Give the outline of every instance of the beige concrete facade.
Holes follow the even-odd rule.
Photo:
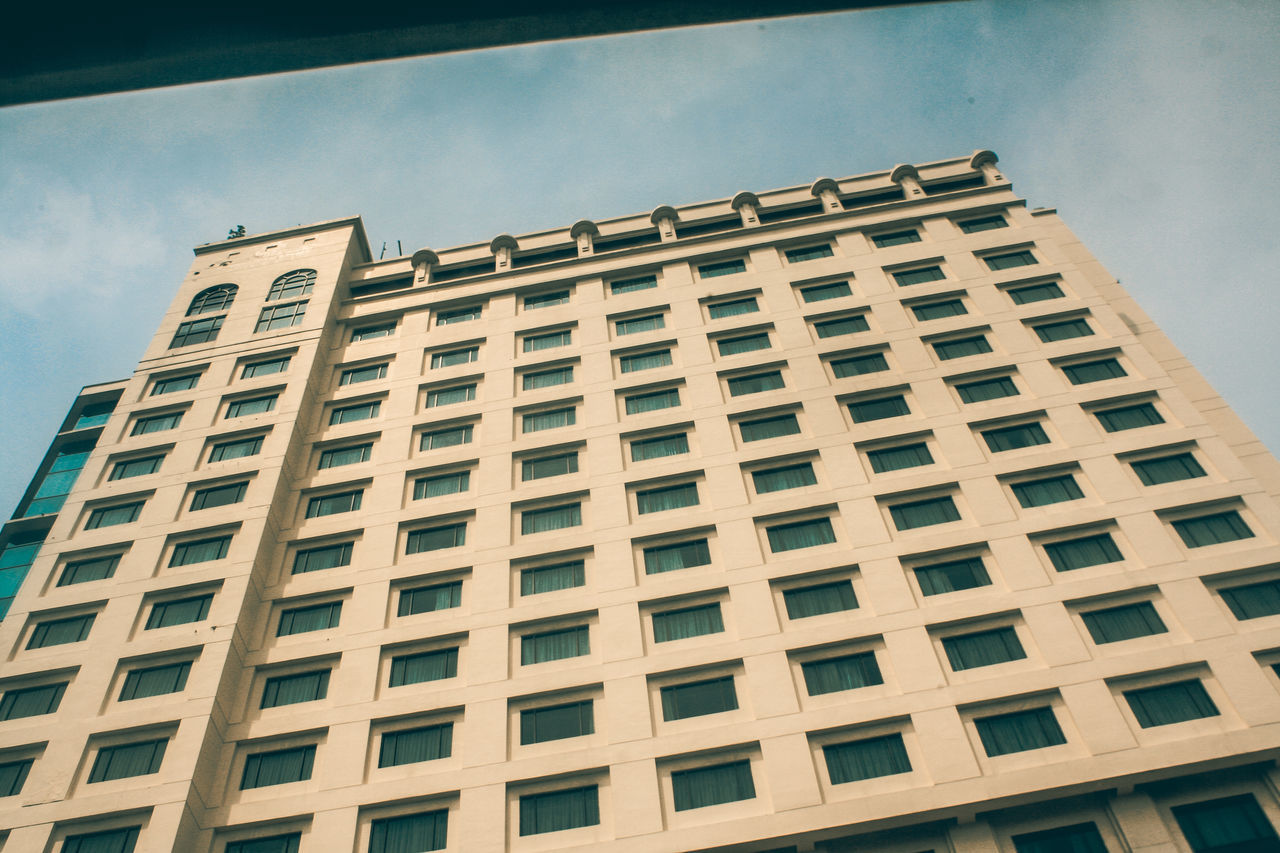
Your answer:
[[[374,263],[357,218],[203,245],[0,628],[0,714],[42,687],[66,685],[48,712],[0,719],[0,765],[31,760],[20,791],[0,799],[5,852],[71,850],[113,829],[138,826],[134,851],[687,851],[1041,851],[1026,834],[1089,823],[1106,851],[1222,850],[1194,837],[1195,804],[1218,800],[1280,826],[1275,762],[1280,736],[1280,466],[1051,210],[1027,210],[986,151],[969,157],[638,215]],[[428,760],[384,761],[388,738],[448,725],[451,743]],[[150,772],[99,779],[112,746],[164,741]],[[302,779],[245,787],[273,752],[311,747]],[[526,734],[540,709],[575,705],[581,734],[548,740]],[[393,818],[436,812],[437,842],[402,842]],[[133,698],[139,671],[186,672],[182,688]],[[1012,727],[1037,727],[1045,741],[1002,752]],[[113,557],[109,578],[68,581],[86,562]],[[836,758],[887,772],[842,782]],[[93,616],[79,641],[47,642],[83,616]],[[722,710],[668,720],[681,701]]]

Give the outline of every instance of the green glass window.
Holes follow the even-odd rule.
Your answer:
[[[224,310],[230,307],[233,303],[238,290],[237,286],[233,284],[221,284],[203,290],[194,297],[187,310],[186,316],[196,315]]]
[[[1020,394],[1012,378],[1005,376],[988,379],[965,383],[957,384],[956,389],[964,403],[973,403],[1015,396]]]
[[[581,587],[585,585],[585,572],[584,561],[577,560],[566,562],[523,569],[520,574],[521,596],[532,595],[565,589]]]
[[[727,301],[708,305],[708,312],[711,319],[721,319],[729,317],[758,312],[759,308],[755,296],[741,299]]]
[[[239,789],[244,790],[308,780],[311,776],[316,748],[313,744],[300,747],[249,754],[246,758]]]
[[[292,569],[292,574],[299,574],[349,565],[352,557],[353,549],[353,543],[349,542],[335,544],[306,549],[301,549],[297,551]]]
[[[1236,618],[1242,620],[1280,614],[1280,580],[1271,580],[1223,588],[1219,592]]]
[[[570,301],[570,291],[566,289],[525,296],[523,300],[523,307],[527,310],[531,310],[565,304]]]
[[[1134,638],[1166,633],[1167,629],[1152,604],[1146,601],[1083,612],[1081,617],[1094,642],[1100,644],[1123,641]]]
[[[362,499],[362,490],[358,489],[340,493],[313,497],[308,500],[306,511],[306,518],[314,518],[360,510]]]
[[[363,444],[322,451],[317,468],[322,470],[337,467],[368,461],[371,456],[372,442]]]
[[[865,652],[851,655],[806,662],[801,667],[808,694],[812,696],[844,691],[883,683],[883,679],[873,652]]]
[[[103,831],[69,835],[65,838],[60,853],[133,853],[141,827],[136,826]]]
[[[393,321],[375,325],[367,326],[354,329],[351,338],[351,342],[360,342],[389,336],[395,333],[396,323]]]
[[[921,237],[915,229],[906,229],[899,231],[883,233],[871,236],[873,243],[876,247],[881,248],[921,242]]]
[[[156,396],[194,388],[199,380],[200,373],[157,379],[151,389],[150,396]]]
[[[891,516],[896,528],[901,531],[960,520],[959,512],[950,496],[934,498],[889,506]]]
[[[1195,853],[1263,853],[1280,849],[1280,842],[1274,829],[1252,795],[1244,794],[1173,807],[1172,812],[1183,834]]]
[[[723,357],[771,348],[768,332],[761,332],[753,334],[731,338],[720,339],[716,342],[719,353]]]
[[[946,360],[992,352],[991,346],[984,336],[979,335],[970,337],[934,342],[932,345],[939,359]]]
[[[157,773],[160,768],[167,745],[167,738],[100,748],[97,753],[88,778],[88,783],[96,783]]]
[[[88,636],[95,619],[95,614],[84,614],[76,616],[39,622],[35,626],[26,646],[27,650],[80,642]]]
[[[663,687],[659,690],[664,720],[668,721],[724,712],[738,708],[732,675],[717,678]]]
[[[618,320],[615,323],[616,334],[620,336],[661,329],[665,326],[664,319],[661,314],[654,314]]]
[[[477,385],[472,383],[465,385],[448,388],[428,390],[426,397],[426,408],[432,408],[475,400]]]
[[[436,316],[436,325],[445,325],[481,319],[482,314],[482,305],[470,305],[454,309],[437,311]]]
[[[463,546],[466,540],[466,522],[412,531],[408,534],[406,553],[411,554]]]
[[[741,421],[738,426],[743,442],[748,442],[799,434],[800,428],[795,414],[785,414],[766,418],[746,421]]]
[[[1065,295],[1058,285],[1052,282],[1045,282],[1013,288],[1009,288],[1006,292],[1015,304],[1020,305],[1061,298]]]
[[[465,470],[416,479],[414,483],[413,499],[418,500],[465,492],[469,490],[469,471]]]
[[[1022,508],[1031,508],[1084,498],[1083,493],[1071,474],[1066,474],[1037,480],[1011,484],[1011,489]]]
[[[806,287],[799,289],[803,303],[814,303],[853,295],[848,281],[841,281],[827,284]]]
[[[1011,837],[1017,853],[1108,853],[1108,849],[1101,837],[1094,823],[1088,822],[1068,826],[1017,835]]]
[[[426,450],[437,449],[471,443],[473,432],[473,426],[469,424],[424,432],[420,440],[420,450]]]
[[[982,258],[990,269],[995,271],[1037,264],[1036,257],[1029,251],[1020,251],[989,256]]]
[[[24,760],[0,763],[0,798],[14,796],[20,793],[33,763],[33,758]]]
[[[578,455],[576,451],[557,455],[521,460],[522,481],[526,481],[575,473],[579,470],[578,465]]]
[[[182,691],[185,687],[191,664],[188,660],[131,670],[126,674],[118,701],[127,701],[161,695],[166,695]]]
[[[852,584],[848,579],[783,590],[783,598],[788,618],[792,620],[854,609],[858,606]]]
[[[172,349],[190,345],[215,341],[226,315],[213,317],[181,322],[177,328],[168,348]]]
[[[652,352],[619,356],[619,368],[621,373],[630,373],[674,364],[669,348]]]
[[[1053,342],[1094,335],[1092,329],[1084,318],[1075,318],[1069,320],[1043,324],[1032,327],[1042,342]]]
[[[375,418],[380,414],[380,401],[371,401],[350,406],[335,408],[330,412],[329,425],[337,425]]]
[[[786,386],[781,372],[777,370],[745,376],[731,377],[727,382],[729,392],[731,396],[739,396],[781,389]]]
[[[942,644],[952,669],[959,671],[1027,658],[1017,636],[1013,627],[1002,627],[996,629],[942,638]]]
[[[852,420],[856,423],[860,423],[889,418],[903,416],[910,414],[910,409],[903,395],[894,395],[887,397],[863,400],[847,404]]]
[[[961,299],[950,299],[948,300],[910,306],[912,311],[918,321],[927,321],[968,314],[966,307]]]
[[[175,567],[195,564],[224,558],[228,553],[231,536],[223,536],[206,539],[184,542],[176,544],[169,562],[169,567]]]
[[[402,590],[399,597],[397,615],[402,617],[427,612],[456,608],[461,605],[462,581],[454,581],[445,583],[429,585]]]
[[[571,344],[572,331],[567,329],[547,333],[526,335],[522,339],[522,350],[527,353],[565,346]]]
[[[583,625],[568,628],[523,635],[521,639],[521,665],[527,665],[564,659],[590,654],[588,626]]]
[[[522,415],[522,433],[528,433],[574,425],[576,421],[576,410],[572,407]]]
[[[1004,218],[1000,214],[993,215],[958,221],[957,224],[963,233],[969,234],[1008,227]]]
[[[276,395],[262,397],[232,401],[227,407],[226,419],[271,412],[275,407]]]
[[[330,674],[329,668],[315,671],[272,677],[266,679],[260,705],[262,709],[278,707],[319,700],[326,698]]]
[[[795,263],[824,258],[833,257],[833,251],[829,244],[824,243],[819,245],[802,247],[785,250],[785,257],[789,263]]]
[[[690,452],[687,436],[684,432],[679,434],[645,439],[637,439],[630,442],[631,456],[633,462],[682,454]]]
[[[823,746],[824,757],[832,784],[839,784],[910,772],[912,768],[900,734],[894,734],[839,744]]]
[[[679,543],[643,548],[642,555],[646,574],[654,574],[711,564],[708,541],[704,538]]]
[[[777,553],[834,543],[836,541],[833,528],[829,520],[824,518],[810,520],[766,527],[766,535],[772,552]]]
[[[991,585],[991,581],[980,556],[961,559],[915,567],[914,572],[923,595],[928,596]]]
[[[704,279],[742,273],[746,271],[745,261],[740,258],[728,261],[701,265],[697,267],[700,278]]]
[[[158,470],[163,459],[163,455],[158,455],[115,463],[108,480],[112,481],[150,474]]]
[[[521,533],[525,535],[581,526],[581,503],[573,503],[565,505],[528,510],[521,512]]]
[[[1152,404],[1148,403],[1140,404],[1099,411],[1094,413],[1105,430],[1110,433],[1160,424],[1166,422]]]
[[[696,483],[686,483],[660,488],[636,491],[637,510],[639,514],[646,514],[699,505],[698,491]]]
[[[298,296],[307,295],[312,292],[317,275],[316,270],[300,269],[285,274],[277,278],[270,287],[267,301],[271,301],[294,298]]]
[[[285,834],[239,841],[228,842],[224,853],[298,853],[300,844],[301,832]]]
[[[1206,476],[1206,473],[1191,453],[1182,453],[1136,461],[1129,463],[1144,485],[1156,485]]]
[[[290,356],[246,364],[242,370],[241,377],[245,379],[280,373],[288,369],[290,362]]]
[[[378,767],[398,766],[449,757],[451,757],[453,725],[451,721],[441,724],[431,725],[383,733],[380,740]]]
[[[1050,441],[1048,435],[1039,423],[1032,422],[982,431],[982,435],[990,450],[994,453],[1046,444]]]
[[[68,682],[62,682],[31,687],[6,690],[0,698],[0,721],[4,721],[56,713]]]
[[[257,455],[260,451],[262,446],[262,436],[236,440],[214,444],[210,451],[209,463],[229,460]]]
[[[719,603],[706,604],[654,613],[652,619],[654,642],[661,643],[710,634],[723,632],[724,628]]]
[[[755,489],[758,494],[763,494],[817,484],[817,479],[810,462],[796,464],[751,472]]]
[[[199,490],[194,493],[190,509],[195,511],[236,504],[242,501],[247,489],[247,483],[237,483],[217,486]]]
[[[472,346],[458,349],[434,353],[431,356],[430,369],[438,369],[463,364],[478,362],[478,347]]]
[[[932,464],[934,460],[925,442],[911,444],[868,451],[868,458],[874,472],[881,473]]]
[[[854,334],[870,330],[870,326],[864,315],[853,315],[820,321],[814,321],[813,326],[817,337],[821,339]]]
[[[907,286],[935,281],[944,280],[946,276],[938,265],[891,273],[898,286]]]
[[[68,563],[63,570],[57,582],[57,586],[66,586],[81,583],[111,578],[114,574],[119,562],[121,554],[115,554],[107,556],[97,557]]]
[[[1129,375],[1115,358],[1108,358],[1087,362],[1083,362],[1061,366],[1064,373],[1073,386],[1123,377]]]
[[[547,370],[522,374],[522,390],[536,390],[571,383],[573,379],[573,365],[568,365]]]
[[[157,602],[153,606],[144,629],[148,630],[202,621],[207,618],[213,595],[207,594],[168,601]]]
[[[1220,713],[1199,680],[1192,679],[1172,683],[1127,691],[1123,694],[1140,726],[1146,728],[1216,716]]]
[[[134,422],[130,432],[131,436],[150,434],[175,428],[179,425],[182,419],[183,412],[175,412],[159,415],[140,417]]]
[[[1113,562],[1123,559],[1109,532],[1074,539],[1048,543],[1043,546],[1054,568],[1060,572]]]
[[[280,615],[276,636],[287,636],[332,628],[339,625],[342,606],[341,600],[283,610]]]
[[[985,751],[991,757],[1042,748],[1066,743],[1066,739],[1050,707],[1042,707],[1022,711],[977,718],[974,722]]]
[[[458,648],[444,649],[392,657],[389,684],[390,688],[456,677],[457,669]]]
[[[886,371],[890,368],[884,355],[879,352],[867,354],[835,360],[831,362],[832,371],[836,378],[846,378]]]
[[[388,364],[369,365],[345,370],[340,374],[339,385],[343,386],[385,378],[387,374]]]
[[[593,700],[585,700],[563,704],[523,710],[520,715],[521,744],[531,744],[582,736],[594,733],[593,710]]]
[[[304,319],[308,302],[306,300],[294,303],[270,306],[263,308],[254,329],[255,333],[290,327],[301,324]]]
[[[610,291],[612,295],[616,295],[648,289],[657,287],[657,280],[655,275],[645,275],[642,276],[610,282]]]
[[[1255,535],[1236,511],[1226,512],[1174,521],[1173,526],[1186,546],[1191,548],[1250,538]]]
[[[524,795],[519,798],[519,830],[521,837],[600,824],[597,786],[592,785],[572,789]]]
[[[45,534],[40,532],[25,534],[15,534],[0,550],[0,620],[4,617],[13,599],[28,573],[31,566],[40,549]]]
[[[700,808],[730,802],[752,799],[756,796],[748,759],[711,766],[671,772],[674,807],[676,811]]]
[[[76,420],[71,429],[78,430],[104,425],[109,419],[114,409],[114,402],[91,404],[84,406],[79,413]]]
[[[654,392],[632,395],[624,397],[624,408],[627,415],[645,413],[680,406],[679,388],[670,388]]]

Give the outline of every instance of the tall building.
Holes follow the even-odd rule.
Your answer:
[[[375,262],[358,218],[203,244],[133,377],[82,394],[0,540],[0,579],[17,592],[0,629],[0,818],[6,853],[286,853],[452,851],[1019,853],[1279,850],[1280,646],[1280,466],[1050,209],[1027,209],[986,153],[676,208]]]

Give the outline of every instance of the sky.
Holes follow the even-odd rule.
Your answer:
[[[13,509],[80,387],[130,376],[191,262],[191,249],[243,223],[249,234],[360,214],[375,253],[462,244],[688,203],[961,156],[986,147],[999,154],[1001,171],[1031,207],[1053,207],[1273,451],[1280,451],[1280,239],[1280,3],[1221,0],[965,0],[953,3],[766,20],[502,48],[0,109],[0,513]]]

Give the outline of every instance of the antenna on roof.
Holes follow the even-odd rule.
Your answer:
[[[385,256],[386,246],[385,240],[382,244],[382,249],[379,258],[380,261]]]
[[[404,254],[402,248],[400,240],[397,240],[397,247],[398,255],[401,256]]]

